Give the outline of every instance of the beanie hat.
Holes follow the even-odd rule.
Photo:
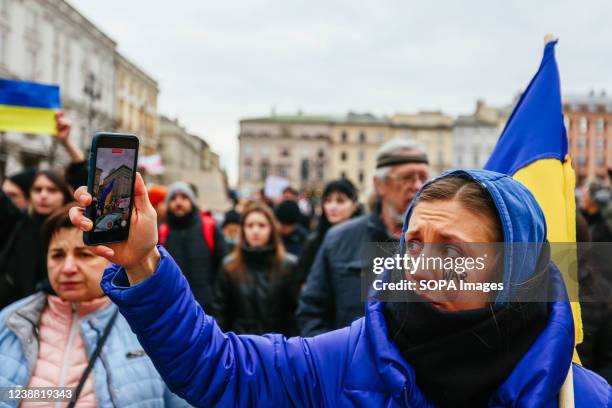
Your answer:
[[[226,225],[233,224],[240,224],[241,222],[241,218],[240,213],[234,210],[230,210],[226,212],[224,216],[224,220],[221,227],[225,227]]]
[[[300,220],[301,214],[298,204],[295,201],[287,200],[280,203],[276,208],[275,212],[277,217],[281,224],[287,225],[296,224]]]
[[[357,201],[357,192],[355,186],[351,182],[351,181],[345,178],[341,178],[330,182],[326,185],[323,192],[322,199],[325,200],[328,196],[334,192],[342,193],[343,194],[353,201]]]
[[[188,197],[194,206],[197,204],[196,198],[194,192],[186,182],[181,181],[177,181],[170,185],[168,189],[168,193],[166,197],[166,205],[168,206],[173,197],[177,193],[181,193]]]
[[[30,195],[30,189],[34,179],[36,173],[36,169],[29,168],[25,170],[8,177],[8,179],[19,187],[28,199]]]
[[[154,207],[165,200],[167,195],[167,189],[165,186],[159,185],[153,185],[148,189],[148,193],[149,199],[151,203]]]

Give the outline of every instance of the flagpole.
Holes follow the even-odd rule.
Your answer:
[[[564,382],[560,390],[559,395],[559,408],[574,408],[575,406],[574,392],[573,375],[573,363],[571,362]],[[547,33],[544,38],[544,44],[545,46],[549,43],[555,40],[555,37],[551,33]]]

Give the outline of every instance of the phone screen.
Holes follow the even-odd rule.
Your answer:
[[[95,159],[90,165],[90,181],[89,186],[93,199],[88,213],[93,222],[94,227],[88,235],[89,244],[120,241],[126,239],[129,231],[130,216],[132,205],[135,170],[137,159],[138,142],[135,137],[116,135],[105,135],[98,138],[92,149],[92,155]]]

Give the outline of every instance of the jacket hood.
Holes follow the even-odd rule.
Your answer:
[[[538,203],[529,190],[520,183],[507,175],[486,170],[451,170],[443,173],[424,184],[417,194],[406,212],[400,244],[400,251],[403,256],[405,248],[404,236],[407,229],[414,206],[423,190],[436,181],[449,176],[461,176],[469,178],[475,181],[489,193],[498,212],[503,231],[504,244],[504,290],[498,294],[497,301],[502,302],[509,299],[512,294],[514,288],[518,288],[534,274],[546,240],[547,229],[544,215]],[[515,243],[524,243],[519,246]]]

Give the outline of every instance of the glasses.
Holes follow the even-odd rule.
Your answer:
[[[394,183],[399,184],[405,185],[410,184],[414,184],[418,181],[424,183],[427,179],[427,175],[423,173],[410,173],[405,175],[393,176],[387,176],[386,179]]]

